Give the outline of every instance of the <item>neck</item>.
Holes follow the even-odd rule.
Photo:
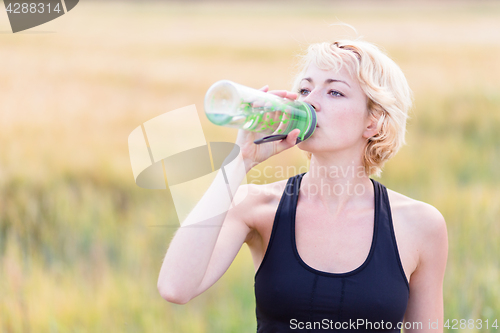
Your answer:
[[[365,204],[370,204],[373,197],[373,186],[364,168],[361,156],[351,156],[339,154],[330,154],[326,155],[318,154],[313,154],[311,158],[309,171],[304,177],[301,187],[302,195],[313,202],[321,205],[328,209],[330,213],[336,215],[345,209]]]

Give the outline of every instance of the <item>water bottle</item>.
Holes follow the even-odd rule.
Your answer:
[[[284,139],[293,130],[299,127],[300,133],[296,143],[306,140],[313,134],[317,123],[315,111],[311,105],[304,102],[286,99],[275,95],[251,88],[226,80],[221,80],[212,85],[206,93],[204,104],[206,116],[213,124],[268,134],[264,137],[253,142],[259,144]]]

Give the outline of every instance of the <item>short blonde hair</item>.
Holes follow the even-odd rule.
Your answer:
[[[325,42],[310,45],[306,54],[301,57],[300,67],[301,71],[296,77],[294,84],[293,91],[298,91],[300,81],[303,77],[308,66],[313,62],[319,69],[339,71],[344,65],[351,75],[359,80],[361,86],[368,99],[367,107],[371,116],[378,120],[379,133],[368,139],[364,154],[363,165],[367,174],[380,176],[382,167],[386,161],[393,157],[405,142],[406,123],[408,116],[408,112],[412,104],[412,93],[405,77],[400,67],[376,46],[368,42],[357,40],[341,40],[331,43]],[[312,154],[307,153],[309,160]]]

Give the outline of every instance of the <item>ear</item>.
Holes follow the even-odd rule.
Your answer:
[[[368,139],[378,134],[380,130],[379,126],[380,116],[376,117],[373,113],[370,112],[370,116],[368,118],[366,125],[365,130],[363,133],[363,137],[367,139]],[[380,122],[381,126],[382,122]]]

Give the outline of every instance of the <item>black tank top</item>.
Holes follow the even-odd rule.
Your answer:
[[[342,273],[330,273],[317,270],[307,265],[299,256],[295,240],[295,219],[298,196],[303,173],[289,178],[277,210],[269,243],[262,262],[255,276],[255,286],[257,329],[258,333],[299,332],[323,332],[327,331],[346,332],[401,332],[397,325],[403,321],[409,296],[409,286],[400,259],[393,228],[390,206],[386,187],[373,179],[375,208],[372,244],[368,256],[363,264],[350,272]]]

